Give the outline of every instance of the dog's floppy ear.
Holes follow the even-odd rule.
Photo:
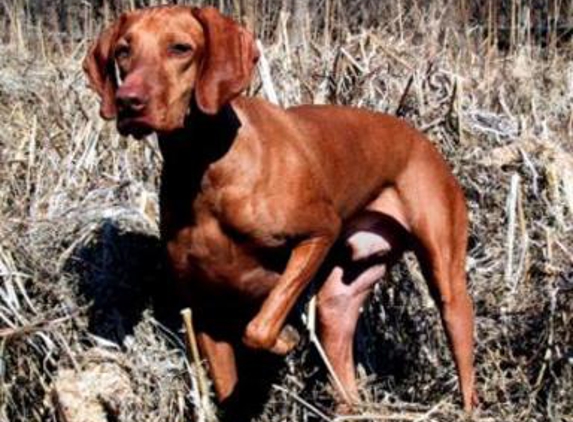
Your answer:
[[[198,106],[204,113],[212,115],[217,113],[223,105],[227,103],[244,90],[249,85],[259,54],[253,35],[231,19],[224,16],[214,7],[192,8],[193,14],[198,20],[203,28],[205,36],[205,47],[203,59],[195,88],[195,98]]]
[[[116,23],[104,30],[100,36],[89,49],[88,53],[83,62],[83,69],[88,78],[90,87],[101,97],[101,106],[100,111],[101,117],[108,120],[112,119],[116,116],[115,95],[117,84],[115,72],[114,53],[114,49],[118,36],[120,27],[123,21],[123,15]]]

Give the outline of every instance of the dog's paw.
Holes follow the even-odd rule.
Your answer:
[[[478,408],[480,403],[478,394],[476,390],[473,390],[471,398],[471,405],[470,407],[465,409],[467,413],[471,413],[475,412],[477,408]]]
[[[289,325],[284,326],[279,334],[275,334],[273,329],[266,324],[262,325],[257,324],[255,319],[246,328],[243,338],[243,343],[248,347],[255,349],[262,349],[278,355],[285,355],[296,347],[300,340],[300,336],[296,329]]]
[[[248,347],[254,349],[272,350],[273,347],[277,341],[278,336],[278,332],[275,334],[270,324],[260,323],[257,319],[253,319],[246,327],[243,337],[243,343]]]

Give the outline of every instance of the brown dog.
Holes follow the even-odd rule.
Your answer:
[[[466,289],[465,259],[467,236],[467,215],[463,193],[440,154],[425,137],[400,119],[366,110],[328,106],[301,106],[284,110],[261,99],[239,96],[250,82],[258,54],[252,35],[213,8],[157,7],[125,14],[99,37],[83,64],[92,86],[102,98],[101,114],[104,119],[116,118],[119,132],[138,138],[155,131],[164,160],[160,198],[161,233],[175,278],[194,309],[202,354],[207,358],[219,400],[229,398],[237,383],[236,351],[241,340],[249,347],[285,353],[293,343],[284,327],[287,316],[338,240],[347,248],[334,254],[332,270],[318,293],[319,336],[344,389],[343,396],[348,402],[358,400],[352,356],[352,341],[360,307],[374,283],[405,248],[414,249],[440,310],[459,375],[464,408],[470,410],[474,404],[472,304]]]

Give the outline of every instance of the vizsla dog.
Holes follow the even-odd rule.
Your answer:
[[[463,193],[440,154],[423,135],[396,117],[365,110],[332,106],[302,106],[284,109],[258,98],[240,96],[250,82],[259,55],[252,34],[213,8],[165,6],[126,13],[99,37],[83,64],[92,88],[101,96],[101,117],[116,120],[119,133],[140,138],[155,131],[164,160],[160,195],[161,233],[174,279],[194,311],[201,351],[208,362],[217,396],[222,402],[232,394],[238,382],[236,352],[240,346],[285,353],[296,343],[292,331],[285,328],[288,315],[299,298],[324,265],[330,265],[326,277],[316,277],[320,336],[326,353],[342,385],[341,398],[351,403],[358,400],[352,352],[353,337],[361,305],[378,279],[406,248],[414,251],[439,308],[459,376],[464,408],[469,411],[475,404],[473,365],[473,310],[466,286],[465,261],[467,237],[467,215]]]

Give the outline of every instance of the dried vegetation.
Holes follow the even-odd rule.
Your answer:
[[[471,215],[471,234],[468,266],[477,319],[477,372],[481,403],[476,421],[573,421],[573,46],[571,41],[573,6],[568,0],[434,1],[314,0],[309,2],[220,0],[214,3],[254,24],[263,44],[265,63],[251,91],[287,105],[309,102],[356,105],[399,114],[427,133],[447,157],[465,189]],[[181,335],[167,330],[152,305],[162,279],[157,236],[157,172],[160,162],[153,139],[141,142],[120,138],[110,125],[99,120],[96,97],[88,91],[79,65],[89,42],[118,10],[133,7],[135,2],[104,2],[5,0],[0,5],[0,182],[0,421],[52,421],[63,417],[54,386],[74,373],[82,375],[73,382],[85,382],[96,364],[119,371],[116,390],[130,390],[119,400],[99,392],[104,375],[93,376],[94,391],[108,421],[172,421],[206,417],[204,405],[200,406],[194,366],[187,363]],[[260,421],[352,420],[445,421],[460,419],[456,380],[437,314],[415,263],[407,258],[379,288],[365,311],[358,344],[365,402],[363,412],[351,418],[334,415],[322,363],[308,343],[288,358],[279,381],[273,385]]]

